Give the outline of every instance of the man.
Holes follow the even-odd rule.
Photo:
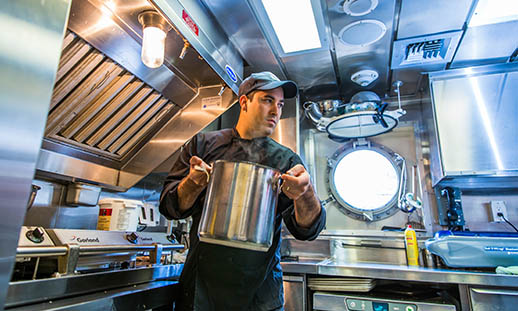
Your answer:
[[[325,212],[320,203],[310,182],[310,178],[298,155],[269,138],[280,119],[285,98],[293,98],[299,90],[293,81],[281,81],[269,71],[253,74],[242,82],[239,89],[240,116],[235,128],[200,134],[196,135],[184,148],[165,182],[160,201],[160,212],[170,219],[178,219],[192,216],[193,221],[190,233],[190,247],[180,280],[180,293],[175,310],[283,310],[282,272],[280,265],[280,235],[282,218],[293,237],[303,240],[314,240],[323,228],[325,223]],[[249,161],[275,168],[284,173],[281,177],[283,181],[282,192],[279,197],[275,219],[273,244],[267,252],[253,251],[200,242],[197,233],[203,207],[207,183],[206,173],[194,168],[199,165],[209,171],[213,168],[208,164],[219,159],[234,161]]]

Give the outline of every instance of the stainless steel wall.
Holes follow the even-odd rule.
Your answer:
[[[92,229],[96,229],[97,221],[99,210],[99,206],[81,206],[73,207],[65,205],[65,198],[67,193],[67,189],[66,185],[52,181],[42,180],[34,180],[33,184],[40,186],[41,188],[37,193],[32,207],[27,211],[24,223],[25,226],[40,226],[46,228]]]
[[[328,178],[327,161],[342,144],[333,141],[328,138],[326,133],[319,132],[310,126],[302,128],[301,135],[301,144],[303,145],[305,162],[307,164],[317,189],[317,194],[322,201],[332,196],[328,185]],[[405,158],[408,166],[416,162],[422,171],[423,169],[421,146],[417,131],[420,114],[420,107],[414,107],[413,110],[407,109],[409,112],[401,121],[400,125],[391,132],[383,134],[378,136],[367,138],[368,140],[385,146],[391,149]],[[384,226],[392,226],[403,227],[408,220],[408,215],[400,211],[388,218],[379,221],[371,222],[360,221],[347,216],[337,208],[337,202],[333,202],[326,206],[327,215],[326,230],[334,231],[337,230],[379,230]],[[426,222],[429,227],[431,224],[431,219],[421,219],[414,213],[409,220],[413,221]],[[428,210],[424,210],[427,215],[431,214]],[[406,183],[410,188],[410,180]],[[424,178],[426,174],[420,174]],[[428,208],[429,204],[425,207]]]
[[[421,100],[416,100],[406,103],[407,115],[401,118],[401,124],[392,132],[369,138],[372,141],[386,146],[413,162],[417,163],[421,171],[421,179],[423,187],[423,221],[428,235],[444,228],[438,223],[438,209],[432,182],[431,171],[441,165],[429,154],[434,137],[431,128],[433,124],[431,101],[428,90],[424,90]],[[483,188],[463,190],[462,199],[462,205],[466,224],[464,228],[474,231],[515,231],[512,227],[505,223],[492,223],[489,206],[491,201],[504,201],[507,207],[508,218],[516,227],[518,223],[518,190],[509,188],[489,190]],[[327,158],[341,145],[328,139],[326,134],[319,132],[305,119],[301,126],[301,152],[309,168],[316,185],[319,198],[324,201],[331,195],[327,189]],[[379,230],[383,225],[394,226],[403,226],[407,219],[401,211],[386,219],[371,223],[355,220],[342,213],[334,205],[328,205],[327,210],[327,223],[326,230]],[[489,189],[492,184],[482,179],[476,184],[481,185],[486,185]],[[417,220],[413,215],[412,220]]]
[[[32,183],[41,187],[36,196],[32,207],[27,211],[23,225],[28,226],[40,226],[46,228],[56,228],[96,230],[99,211],[99,206],[71,206],[66,204],[67,184],[51,180],[35,179]],[[139,200],[148,203],[158,205],[159,198],[165,174],[150,174],[143,179],[136,185],[125,192],[115,192],[103,190],[100,195],[100,200],[106,198],[115,198]],[[166,219],[161,217],[160,225],[165,232]],[[152,230],[160,230],[160,228],[156,228]]]
[[[0,212],[1,216],[0,225],[0,307],[3,307],[15,257],[19,231],[22,224],[42,137],[59,59],[63,37],[71,1],[61,0],[34,1],[28,0],[8,0],[0,2],[0,25],[2,30],[0,36],[0,95],[0,155]]]
[[[471,192],[462,194],[462,203],[464,215],[466,223],[466,227],[473,231],[487,231],[510,232],[514,232],[514,229],[506,223],[499,223],[491,222],[490,201],[504,201],[507,209],[507,219],[518,228],[518,191],[514,191],[514,193],[510,192],[506,193],[475,193]]]

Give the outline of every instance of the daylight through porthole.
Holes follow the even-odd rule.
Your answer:
[[[400,174],[401,170],[398,165],[397,160],[398,156],[391,152],[388,152],[378,147],[363,147],[361,148],[354,148],[343,149],[335,154],[336,155],[334,164],[331,169],[329,179],[332,192],[337,202],[351,213],[362,218],[373,218],[369,220],[375,220],[387,217],[396,210],[390,211],[391,209],[395,209],[400,182]]]

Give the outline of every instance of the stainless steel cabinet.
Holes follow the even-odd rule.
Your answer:
[[[306,287],[306,280],[305,275],[283,275],[283,279],[284,295],[285,303],[284,305],[285,311],[302,311],[306,310],[307,306]]]
[[[434,185],[444,178],[458,180],[476,176],[497,177],[501,179],[518,176],[518,150],[515,146],[518,124],[515,119],[518,112],[518,105],[516,105],[516,88],[518,84],[518,64],[502,64],[473,68],[451,70],[430,74],[430,83],[433,101],[434,127],[429,130],[434,133],[431,142],[432,178]]]
[[[471,311],[499,311],[518,310],[518,289],[490,288],[477,288],[471,287],[469,290],[471,306]]]

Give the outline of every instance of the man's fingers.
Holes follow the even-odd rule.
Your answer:
[[[294,176],[298,176],[302,174],[306,171],[303,165],[299,164],[297,164],[286,172],[286,174]]]
[[[290,175],[286,174],[282,174],[281,176],[281,180],[282,178],[286,183],[286,181],[295,182],[297,181],[297,177]]]
[[[203,162],[204,161],[200,158],[196,156],[192,156],[190,159],[190,165],[192,166],[197,165],[201,165]]]
[[[193,168],[195,168],[195,166],[198,166],[202,168],[210,173],[212,172],[212,166],[211,166],[206,163],[200,158],[196,156],[192,156],[190,159],[190,166]]]

